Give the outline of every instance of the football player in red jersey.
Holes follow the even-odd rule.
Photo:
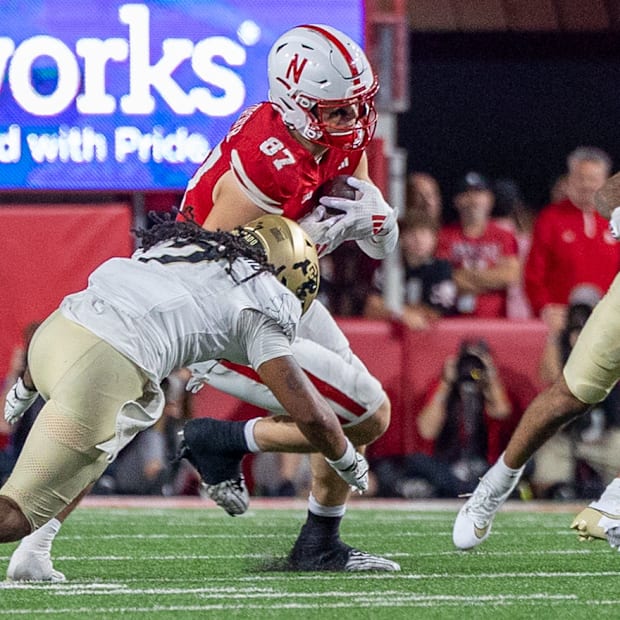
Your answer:
[[[373,258],[381,259],[395,248],[398,236],[397,217],[369,176],[365,149],[374,134],[377,118],[374,102],[379,83],[363,50],[344,33],[325,25],[302,25],[285,33],[273,44],[268,58],[269,100],[244,110],[225,138],[213,149],[188,184],[180,210],[190,213],[206,230],[230,230],[267,212],[284,215],[299,222],[316,244],[320,254],[328,253],[345,240],[356,240],[361,249]],[[375,441],[389,426],[390,403],[381,386],[351,350],[347,340],[325,307],[316,301],[302,321],[292,350],[297,360],[340,417],[346,432],[357,447]],[[396,570],[396,563],[351,549],[339,539],[339,526],[350,490],[319,458],[312,457],[313,484],[309,500],[308,518],[289,558],[291,568],[317,570]],[[257,378],[243,368],[232,364],[213,362],[194,372],[196,387],[203,379],[213,386],[274,413],[286,414],[279,403]],[[248,422],[245,431],[250,452],[286,445],[288,450],[308,451],[308,445],[292,423],[284,424],[282,415]],[[350,175],[349,184],[357,190],[358,200],[317,195],[319,188],[327,181],[339,175]],[[204,442],[214,435],[212,424],[204,433]],[[226,509],[226,499],[216,492],[217,501]],[[191,434],[194,447],[201,446],[195,432]]]
[[[299,222],[316,244],[320,255],[330,252],[345,240],[353,240],[371,257],[379,260],[395,249],[399,236],[396,215],[369,177],[365,149],[374,134],[377,118],[374,101],[379,84],[365,53],[350,37],[328,25],[303,25],[287,31],[273,45],[268,58],[269,100],[246,109],[188,182],[179,217],[191,216],[207,230],[231,230],[267,213],[281,214]],[[301,322],[292,349],[296,359],[341,420],[346,434],[355,446],[363,446],[379,438],[390,424],[390,402],[380,384],[351,350],[348,341],[325,307],[315,300]],[[236,423],[207,421],[209,430],[196,424],[186,439],[188,456],[201,470],[209,450],[226,463],[227,452],[290,451],[309,452],[311,447],[273,395],[247,367],[216,361],[193,368],[195,390],[204,382],[279,415],[251,420],[245,424],[242,434],[225,428]],[[339,530],[350,489],[323,458],[312,455],[313,480],[307,519],[289,557],[289,567],[296,570],[400,570],[396,562],[351,548],[339,539]],[[243,479],[207,480],[207,493],[232,515],[247,509],[247,491]],[[44,559],[46,576],[55,581],[50,555],[51,544],[66,513],[30,535],[38,538],[30,542],[24,539]],[[318,195],[322,183],[338,175],[349,175],[349,183],[357,192],[357,200]],[[244,443],[231,445],[231,436],[244,438]],[[34,554],[20,551],[24,562],[30,561]],[[233,463],[228,469],[236,472],[238,463]]]

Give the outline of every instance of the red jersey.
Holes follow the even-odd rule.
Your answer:
[[[490,222],[482,236],[476,238],[466,237],[460,224],[447,225],[440,230],[436,255],[449,261],[454,269],[466,268],[483,270],[487,268],[496,266],[503,257],[518,256],[518,245],[515,236],[510,232]],[[472,297],[470,307],[466,310],[459,306],[461,313],[473,316],[491,318],[506,317],[506,309],[507,289],[491,291]]]
[[[567,199],[558,203],[549,205],[542,210],[536,220],[533,232],[531,248],[525,267],[524,276],[525,288],[534,312],[538,315],[546,304],[567,304],[570,293],[575,286],[586,283],[596,285],[604,294],[620,268],[620,244],[614,240],[609,231],[607,220],[597,213],[585,213]]]
[[[280,113],[271,103],[264,102],[246,109],[232,126],[225,138],[212,150],[189,182],[182,202],[181,211],[191,206],[196,220],[200,225],[204,222],[213,206],[213,192],[216,184],[225,172],[231,171],[246,194],[255,204],[267,212],[285,216],[296,221],[312,210],[317,203],[315,192],[327,180],[341,174],[350,175],[355,171],[363,154],[362,150],[355,151],[327,150],[318,163],[313,155],[292,136],[282,120]]]

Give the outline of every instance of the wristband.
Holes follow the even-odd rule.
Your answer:
[[[331,466],[335,468],[340,470],[347,469],[355,460],[356,450],[355,448],[348,438],[345,437],[346,443],[346,448],[344,453],[340,458],[335,460],[325,459]]]
[[[19,377],[16,383],[14,388],[16,397],[20,400],[26,400],[32,397],[33,394],[36,393],[36,389],[33,387],[32,389],[27,387],[21,377]]]
[[[386,231],[370,237],[358,240],[356,242],[359,248],[367,255],[371,258],[378,260],[382,259],[395,250],[398,241],[399,231],[398,225],[395,223],[393,227]]]

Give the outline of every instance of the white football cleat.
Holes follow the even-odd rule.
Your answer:
[[[65,575],[53,568],[51,557],[49,551],[44,551],[34,550],[24,545],[21,545],[16,548],[11,557],[7,571],[7,579],[11,581],[35,581],[58,582],[66,581]]]
[[[518,477],[507,491],[501,492],[494,488],[485,476],[480,481],[470,498],[460,510],[454,523],[453,532],[453,542],[456,547],[462,550],[468,550],[482,543],[490,534],[493,520],[496,513],[510,495],[518,481]]]
[[[200,495],[212,499],[215,503],[226,511],[229,515],[234,516],[240,515],[246,512],[249,506],[250,496],[242,474],[236,480],[228,480],[215,484],[208,484],[203,481],[201,482]]]

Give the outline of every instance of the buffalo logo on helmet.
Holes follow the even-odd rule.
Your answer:
[[[302,312],[306,311],[318,293],[320,274],[317,252],[314,244],[300,226],[295,222],[285,217],[274,215],[265,215],[250,222],[242,228],[242,234],[245,240],[251,245],[260,244],[265,251],[267,259],[274,267],[276,278],[298,297],[302,305]]]

